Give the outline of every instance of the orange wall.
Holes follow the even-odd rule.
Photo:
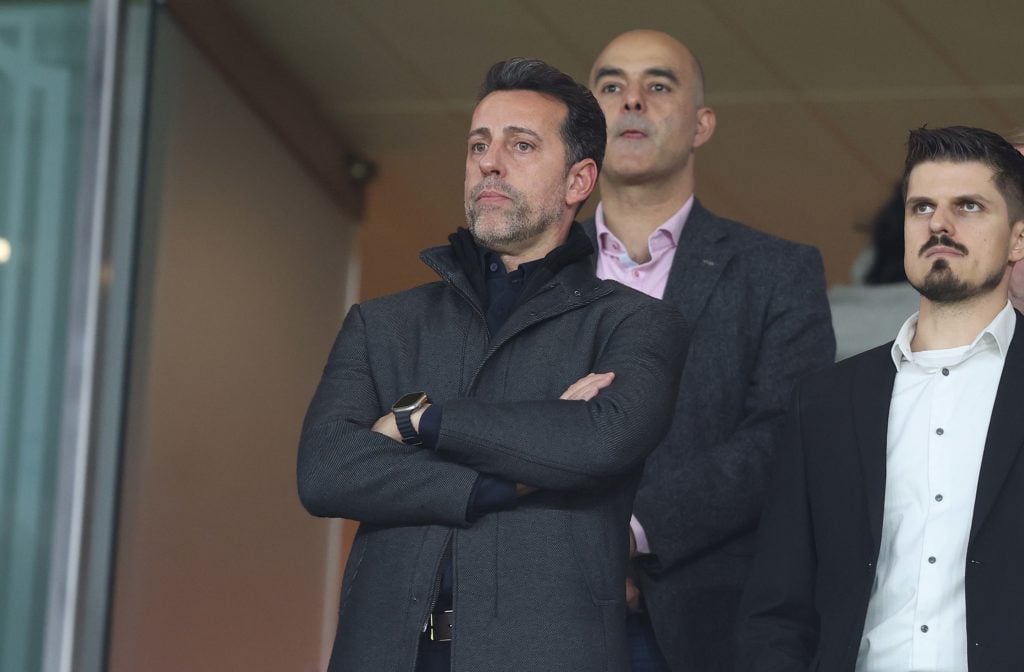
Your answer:
[[[342,524],[313,519],[300,508],[295,487],[295,455],[301,420],[345,310],[357,230],[311,180],[277,139],[234,94],[169,21],[163,21],[158,34],[153,127],[146,202],[147,239],[128,424],[113,609],[110,670],[120,672],[312,671],[320,668],[333,631],[343,532]]]

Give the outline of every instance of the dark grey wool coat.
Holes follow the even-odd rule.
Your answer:
[[[301,501],[312,514],[362,521],[344,575],[339,624],[329,670],[413,672],[420,633],[432,602],[444,549],[451,542],[456,620],[451,669],[459,671],[627,671],[623,585],[628,553],[628,519],[643,459],[668,430],[689,340],[684,318],[671,307],[618,284],[595,279],[589,257],[568,265],[516,309],[496,334],[488,334],[480,302],[449,246],[425,251],[421,257],[442,280],[352,307],[338,336],[305,420],[299,452],[298,478]],[[437,451],[406,446],[369,429],[401,394],[423,389],[444,409]],[[539,491],[520,500],[517,508],[466,521],[472,486],[481,472],[539,487]],[[557,400],[570,383],[594,371],[615,371],[615,381],[590,402]]]

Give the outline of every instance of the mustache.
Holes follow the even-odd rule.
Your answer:
[[[651,124],[643,117],[635,113],[626,113],[618,119],[612,128],[611,136],[616,136],[628,130],[637,130],[642,132],[647,135],[651,135]]]
[[[492,191],[497,192],[513,200],[521,199],[520,192],[504,181],[496,177],[488,176],[471,190],[470,195],[470,201],[476,201],[483,191]]]
[[[936,246],[943,246],[948,247],[957,251],[964,255],[968,255],[968,249],[963,245],[955,241],[946,234],[942,234],[937,236],[933,236],[923,244],[919,251],[919,256],[922,255],[929,249]]]

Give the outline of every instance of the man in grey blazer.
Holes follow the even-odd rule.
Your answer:
[[[298,459],[298,485],[303,504],[312,514],[361,520],[344,575],[338,629],[329,669],[373,672],[425,670],[594,671],[621,672],[627,668],[623,586],[628,558],[628,518],[643,460],[668,429],[688,342],[688,328],[677,311],[640,293],[593,276],[592,245],[573,217],[596,183],[606,141],[603,115],[589,90],[542,62],[514,59],[491,67],[467,139],[465,203],[468,226],[450,237],[450,245],[425,251],[420,258],[439,274],[439,281],[352,307],[337,338],[304,423]]]
[[[685,46],[662,32],[631,31],[612,40],[595,60],[590,83],[609,123],[606,162],[600,177],[601,201],[594,221],[584,224],[597,247],[597,273],[651,294],[680,309],[694,330],[671,430],[648,459],[633,510],[634,574],[627,587],[633,612],[629,622],[633,671],[705,672],[731,669],[734,619],[752,553],[754,535],[787,401],[794,381],[802,374],[833,362],[834,344],[821,259],[816,249],[775,238],[708,212],[694,196],[695,150],[711,139],[716,123],[714,111],[705,104],[700,63]]]

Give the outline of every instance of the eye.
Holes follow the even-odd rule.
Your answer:
[[[621,91],[621,86],[616,83],[607,83],[601,87],[600,92],[603,93],[616,93]]]
[[[517,141],[514,146],[517,151],[525,153],[530,151],[533,149],[533,145],[528,142],[524,141]]]
[[[967,201],[961,204],[961,209],[967,212],[973,213],[982,211],[981,205],[975,202]]]
[[[934,210],[934,206],[929,203],[918,203],[912,206],[912,210],[913,214],[923,215],[924,214],[931,214]]]
[[[487,144],[482,142],[474,142],[470,144],[470,152],[473,154],[481,154],[487,151]]]
[[[666,84],[662,83],[653,83],[650,87],[652,91],[659,92],[668,92],[671,90]]]

